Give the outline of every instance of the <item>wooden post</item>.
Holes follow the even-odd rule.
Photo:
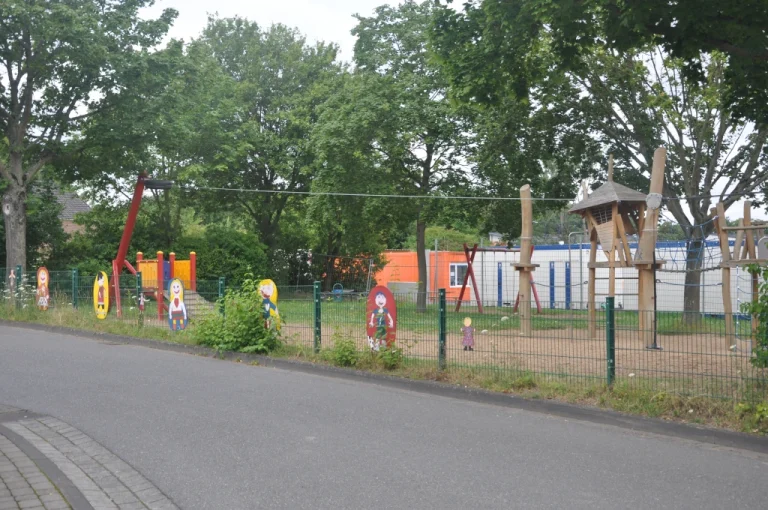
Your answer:
[[[734,334],[733,313],[731,295],[731,269],[729,264],[731,260],[731,253],[728,241],[728,237],[727,233],[724,229],[727,225],[725,215],[725,208],[723,203],[719,202],[716,209],[717,213],[717,220],[715,223],[719,239],[722,258],[721,268],[722,274],[722,294],[725,318],[725,329],[729,347],[734,340]]]
[[[170,279],[173,279],[175,276],[175,266],[176,256],[174,252],[169,253],[170,273]]]
[[[757,259],[755,238],[753,230],[750,229],[746,231],[745,249],[747,256],[741,258]],[[743,220],[745,226],[752,226],[751,217],[751,201],[746,201],[744,205],[744,213]]]
[[[614,166],[613,157],[611,153],[609,156],[609,162],[607,180],[609,181],[613,181],[613,168]]]
[[[596,269],[595,267],[597,251],[597,238],[595,229],[591,229],[590,236],[590,249],[589,268],[588,291],[588,317],[589,339],[596,339]]]
[[[520,303],[519,312],[521,330],[520,334],[527,337],[532,335],[531,312],[531,272],[533,268],[531,262],[531,251],[533,230],[532,207],[531,194],[529,185],[524,185],[520,190],[522,217],[522,227],[520,255],[520,263],[515,266],[520,275],[519,294]]]
[[[638,252],[635,263],[638,270],[638,315],[648,315],[640,321],[642,337],[647,348],[651,348],[654,344],[654,336],[655,320],[648,320],[653,312],[656,298],[654,291],[654,257],[660,209],[647,208],[638,244]],[[661,194],[663,190],[666,149],[660,146],[654,153],[653,164],[649,194]]]
[[[164,288],[163,290],[164,282],[163,283],[164,275],[164,267],[163,252],[158,250],[157,255],[157,269],[156,292],[158,320],[163,321],[164,312]]]
[[[190,291],[196,291],[196,252],[192,251],[194,252],[190,252]]]
[[[609,274],[609,286],[608,293],[609,297],[615,297],[615,276],[616,254],[617,249],[616,245],[617,237],[617,227],[616,223],[618,214],[618,203],[614,203],[612,206],[612,242],[609,252],[608,250]],[[612,166],[612,156],[611,158],[611,168]]]

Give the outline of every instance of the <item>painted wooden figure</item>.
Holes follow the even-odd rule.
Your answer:
[[[94,308],[97,318],[101,320],[105,319],[107,315],[109,306],[108,278],[106,273],[102,271],[97,276],[94,282],[93,293],[93,300]]]
[[[474,343],[474,337],[475,329],[472,325],[472,320],[469,316],[464,319],[464,325],[461,329],[463,336],[462,344],[465,351],[473,351]]]
[[[367,333],[369,345],[372,350],[377,351],[384,346],[389,347],[395,341],[396,325],[396,307],[395,300],[389,289],[383,286],[377,286],[372,289],[369,295],[367,310]]]
[[[279,313],[277,306],[278,298],[278,291],[275,283],[270,279],[264,279],[259,284],[259,288],[262,298],[262,315],[265,322],[265,327],[269,329],[272,326],[273,322],[278,330],[280,326]]]
[[[188,316],[186,306],[184,302],[184,288],[180,279],[174,278],[169,284],[169,291],[170,301],[168,309],[169,317],[169,323],[171,331],[178,331],[186,329],[188,321]]]
[[[43,311],[48,309],[49,305],[50,292],[49,291],[49,271],[44,267],[40,267],[37,272],[37,288],[36,295],[38,308]]]

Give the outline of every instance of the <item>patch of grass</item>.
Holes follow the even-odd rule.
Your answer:
[[[86,307],[74,308],[68,303],[58,303],[54,301],[48,310],[42,311],[30,305],[18,308],[12,304],[5,303],[0,306],[0,318],[11,321],[34,323],[55,326],[113,334],[125,336],[194,345],[191,331],[194,326],[190,322],[190,327],[183,331],[172,332],[166,323],[152,323],[146,316],[142,326],[139,320],[138,313],[125,313],[123,318],[118,318],[113,314],[108,315],[106,319],[100,321],[96,318],[92,308]]]

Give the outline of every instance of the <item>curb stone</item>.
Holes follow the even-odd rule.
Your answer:
[[[232,352],[220,353],[207,347],[173,343],[128,336],[33,323],[11,321],[0,319],[0,326],[6,326],[61,334],[161,350],[202,356],[231,361],[256,362],[261,366],[349,380],[363,380],[391,388],[479,403],[495,405],[564,418],[617,427],[638,432],[678,438],[721,447],[731,448],[768,455],[768,437],[751,435],[738,432],[625,414],[616,411],[549,400],[538,400],[502,393],[432,381],[408,379],[352,369],[347,369],[297,360],[276,358],[260,355]]]

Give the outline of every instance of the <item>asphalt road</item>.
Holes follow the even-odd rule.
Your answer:
[[[671,508],[680,509],[765,508],[764,490],[768,481],[768,457],[742,451],[717,448],[685,440],[637,433],[619,428],[564,419],[541,414],[399,390],[374,384],[241,364],[126,345],[113,345],[79,337],[0,326],[0,403],[55,416],[86,432],[139,470],[184,509],[348,509]]]

